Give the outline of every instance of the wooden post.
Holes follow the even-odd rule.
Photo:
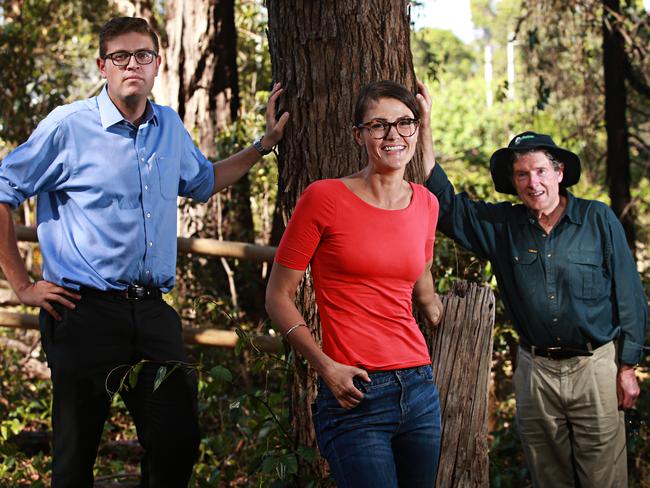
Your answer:
[[[442,425],[442,435],[441,456],[437,479],[436,488],[489,487],[488,444],[487,440],[488,400],[492,351],[492,335],[495,313],[495,297],[490,287],[461,281],[456,283],[451,292],[441,297],[444,307],[444,316],[440,326],[425,333],[432,357],[434,378],[440,394]]]

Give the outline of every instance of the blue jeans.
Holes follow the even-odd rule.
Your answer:
[[[347,410],[342,408],[325,383],[319,379],[319,392],[313,408],[313,417],[318,444],[322,455],[327,459],[338,488],[415,487],[430,488],[434,486],[440,451],[441,429],[439,395],[433,379],[431,365],[406,369],[370,373],[371,383],[367,383],[355,378],[354,385],[364,393],[364,398],[356,407]]]

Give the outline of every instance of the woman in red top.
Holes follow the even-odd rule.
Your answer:
[[[279,331],[306,358],[319,375],[319,391],[313,411],[318,444],[339,487],[433,487],[440,447],[440,408],[426,343],[412,315],[412,297],[431,324],[439,323],[442,307],[434,292],[431,267],[438,210],[438,200],[422,186],[404,181],[404,170],[416,151],[419,126],[429,131],[430,98],[423,84],[416,99],[406,88],[394,82],[384,81],[365,85],[357,99],[353,135],[358,144],[366,148],[369,163],[362,171],[344,178],[318,181],[303,191],[277,251],[266,295],[266,308]],[[310,263],[322,326],[322,351],[316,344],[294,302],[296,289]]]

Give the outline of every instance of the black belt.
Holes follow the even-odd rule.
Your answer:
[[[83,287],[79,290],[81,294],[91,294],[108,295],[136,301],[150,299],[158,299],[162,298],[162,291],[158,288],[135,284],[129,284],[125,290],[98,290],[93,288]]]
[[[522,342],[520,346],[525,350],[532,354],[530,355],[554,359],[566,359],[581,356],[593,356],[593,350],[597,349],[600,345],[594,347],[591,343],[587,343],[585,346],[577,347],[558,346],[556,347],[540,348],[535,346],[531,346]]]

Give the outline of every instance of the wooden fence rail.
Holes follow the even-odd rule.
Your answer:
[[[195,329],[183,329],[184,343],[204,346],[223,347],[227,347],[234,348],[240,339],[235,331],[209,328],[199,328]],[[27,314],[23,314],[0,311],[0,327],[39,330],[38,315]],[[256,335],[250,337],[251,344],[261,351],[265,352],[278,353],[282,351],[282,345],[280,337],[268,335]]]
[[[257,261],[263,261],[272,262],[276,251],[276,247],[270,246],[263,246],[242,242],[224,241],[215,239],[199,238],[189,238],[177,237],[177,248],[179,253],[190,253],[204,255],[236,258]],[[34,242],[38,241],[35,227],[16,226],[16,236],[18,241]]]
[[[236,242],[202,238],[189,238],[177,237],[177,244],[178,252],[223,257],[228,257],[255,261],[268,262],[273,260],[277,248],[272,246],[264,246],[241,242]],[[237,345],[239,338],[235,331],[209,328],[200,329],[184,329],[184,340],[186,344],[220,347],[229,347],[233,348]],[[0,311],[0,327],[5,327],[27,329],[38,329],[38,317],[34,315],[13,313]],[[281,340],[278,336],[262,335],[250,337],[252,345],[262,351],[277,353],[282,350]],[[15,226],[17,241],[38,242],[36,227]],[[0,305],[4,304],[11,305],[18,303],[18,299],[10,289],[0,289]]]

